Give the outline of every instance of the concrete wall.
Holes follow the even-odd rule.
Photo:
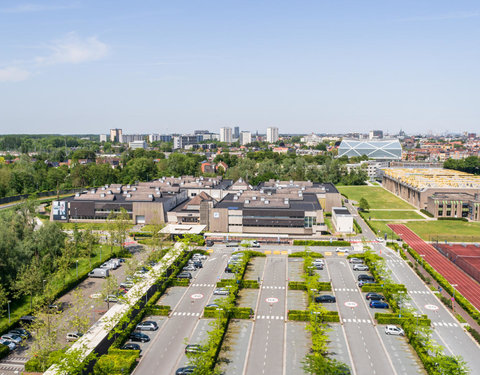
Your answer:
[[[342,201],[341,194],[339,193],[326,193],[325,196],[325,206],[322,205],[322,209],[323,208],[325,212],[330,212],[332,211],[332,207],[342,207]]]
[[[133,202],[133,221],[136,222],[136,216],[145,216],[145,224],[157,224],[166,222],[166,216],[164,210],[163,202]]]
[[[209,215],[209,230],[213,232],[228,232],[228,208],[211,208]]]
[[[334,211],[332,214],[332,222],[336,231],[340,233],[352,233],[354,232],[353,225],[353,216],[349,215],[348,216],[344,215],[338,215],[340,216],[335,215]]]

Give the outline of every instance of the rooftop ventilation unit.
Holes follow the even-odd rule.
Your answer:
[[[134,191],[137,191],[137,188],[135,187],[134,186],[132,190]]]
[[[95,194],[97,192],[95,191],[97,190],[94,189],[90,190],[91,195],[92,194]]]
[[[110,191],[109,189],[107,192],[108,195],[111,195],[112,193],[111,189]]]
[[[289,204],[289,199],[287,198],[284,199],[284,204],[287,205]]]
[[[269,204],[269,200],[265,200],[264,202],[267,206]]]
[[[264,193],[264,189],[260,189],[260,193],[263,194]]]
[[[261,197],[260,199],[261,201],[265,201],[265,197]]]
[[[81,194],[77,192],[76,194],[75,192],[75,197],[79,197],[80,195]]]
[[[233,200],[238,200],[238,196],[236,194],[233,198]]]
[[[153,199],[153,194],[149,194],[148,197],[152,199]]]
[[[101,188],[102,191],[105,191],[106,189],[105,185],[104,187]]]
[[[131,198],[132,196],[133,195],[129,193],[126,195],[127,198]]]
[[[247,198],[244,203],[247,204],[251,203],[250,202],[249,198],[248,200]]]
[[[271,196],[272,194],[271,190],[270,192],[269,190],[267,193],[268,196]]]
[[[102,198],[106,197],[106,194],[105,193],[101,193],[100,196]]]
[[[252,200],[256,200],[258,198],[256,196],[252,196]]]

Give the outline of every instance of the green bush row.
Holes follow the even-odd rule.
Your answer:
[[[477,342],[478,343],[480,344],[480,333],[476,330],[473,328],[469,326],[466,327],[467,330]]]
[[[403,323],[409,318],[405,317],[400,317],[399,314],[393,313],[375,313],[375,320],[376,318],[378,324],[394,324],[403,325]],[[431,321],[432,320],[428,319],[427,315],[421,315],[418,319],[418,325],[429,326],[431,325]]]
[[[230,317],[233,319],[248,319],[253,318],[254,314],[254,312],[252,308],[242,307],[234,307],[230,312]]]
[[[289,310],[287,315],[289,320],[294,321],[310,321],[312,313],[308,310]],[[319,320],[323,322],[339,322],[340,320],[338,312],[334,311],[329,311],[322,314],[318,314]]]
[[[6,357],[6,355],[7,357],[10,351],[9,348],[5,345],[0,345],[0,360]]]
[[[311,251],[303,251],[301,252],[295,252],[288,255],[288,257],[301,257],[310,256],[316,258],[324,258],[324,256],[322,253]]]
[[[242,288],[255,289],[259,289],[259,285],[257,280],[242,280],[240,285],[241,285]]]
[[[135,350],[128,350],[112,349],[114,350],[109,350],[108,354],[101,356],[96,363],[93,370],[93,375],[117,375],[130,374],[136,366],[137,359],[139,358],[139,351]]]
[[[305,240],[294,240],[292,245],[301,246],[350,246],[350,242],[348,241],[344,241],[340,240],[336,241],[325,241]]]
[[[427,216],[429,217],[433,217],[435,216],[428,211],[424,209],[420,209],[420,213],[421,212]]]
[[[438,217],[438,220],[444,220],[459,221],[468,222],[468,219],[467,218],[451,217]]]
[[[171,307],[167,305],[154,305],[152,306],[148,306],[146,309],[146,315],[166,316],[170,313],[171,309]]]
[[[357,234],[361,234],[362,233],[362,229],[361,227],[355,219],[353,219],[353,222],[354,228]]]
[[[188,279],[178,278],[174,278],[176,279],[172,279],[169,283],[169,286],[189,286],[190,282],[190,280]]]
[[[306,282],[302,281],[290,281],[288,284],[288,288],[291,290],[305,290],[307,289],[306,284]]]
[[[361,289],[363,293],[364,292],[383,292],[383,286],[380,284],[364,284]]]

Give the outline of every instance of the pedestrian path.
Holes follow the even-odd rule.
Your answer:
[[[282,316],[269,316],[261,315],[257,315],[256,317],[257,321],[258,319],[275,320],[282,320],[285,318]]]
[[[213,284],[199,284],[195,283],[190,285],[192,286],[190,287],[214,287],[217,285]]]
[[[342,322],[353,323],[360,323],[373,324],[373,322],[369,319],[361,319],[347,318],[342,320],[344,321]]]
[[[333,288],[333,290],[339,292],[339,291],[350,292],[359,292],[359,290],[355,288]]]
[[[174,312],[170,315],[173,316],[184,316],[199,317],[200,315],[200,313],[186,312]]]
[[[432,325],[435,326],[453,327],[457,327],[460,326],[456,323],[446,322],[432,322]]]

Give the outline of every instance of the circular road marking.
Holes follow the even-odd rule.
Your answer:
[[[268,297],[270,298],[267,298],[264,300],[268,303],[276,303],[278,302],[278,298],[272,297]]]
[[[354,308],[352,307],[356,307],[359,305],[355,302],[351,301],[348,301],[343,304],[347,307],[349,307]]]
[[[433,310],[434,311],[439,309],[440,308],[436,305],[428,304],[424,306],[426,307],[425,308],[429,310]]]
[[[102,294],[100,293],[93,293],[95,294],[91,294],[90,297],[90,298],[94,299],[98,299],[102,297]]]
[[[202,294],[192,294],[191,297],[193,299],[201,299],[205,296]]]

